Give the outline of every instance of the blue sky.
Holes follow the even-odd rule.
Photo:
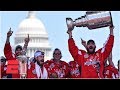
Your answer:
[[[66,22],[66,17],[71,17],[73,20],[81,16],[85,15],[85,12],[87,11],[37,11],[36,13],[36,17],[42,21],[45,27],[48,34],[50,44],[52,47],[52,51],[56,48],[60,48],[62,52],[62,60],[68,62],[72,60],[73,60],[68,50],[68,34],[66,33],[67,29]],[[10,40],[10,41],[13,46],[14,42],[14,36],[17,30],[18,26],[22,20],[23,20],[27,17],[28,13],[28,11],[0,11],[0,40],[0,49],[1,51],[0,56],[3,55],[3,50],[6,38],[6,34],[8,31],[10,27],[11,27],[14,32]],[[96,51],[97,49],[101,48],[107,39],[109,34],[109,27],[102,28],[93,30],[90,30],[86,27],[75,27],[73,31],[73,37],[75,41],[77,46],[82,49],[86,49],[81,45],[81,41],[80,38],[81,38],[87,41],[87,40],[91,39],[95,40],[97,48],[96,47]],[[113,61],[117,66],[117,62],[120,58],[120,38],[119,39],[120,31],[120,11],[111,11],[113,20],[113,23],[115,27],[114,32],[115,40],[113,50]]]

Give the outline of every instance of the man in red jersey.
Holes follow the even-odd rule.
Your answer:
[[[106,78],[111,79],[115,79],[119,78],[118,71],[118,70],[115,66],[112,60],[112,51],[107,59],[109,64],[108,65],[106,60],[105,62],[104,75],[105,78],[108,79]]]
[[[9,60],[7,61],[12,60],[17,60],[17,56],[24,54],[26,54],[27,47],[30,39],[29,38],[29,34],[27,38],[25,38],[25,43],[23,49],[22,46],[18,45],[18,47],[17,45],[15,49],[15,53],[16,54],[12,53],[12,49],[10,43],[10,37],[12,36],[13,32],[12,30],[11,32],[11,28],[10,28],[7,34],[6,42],[4,48],[4,54],[6,58],[6,60]],[[20,78],[20,75],[18,74],[12,74],[12,78]]]
[[[104,78],[114,79],[118,78],[118,70],[115,66],[112,60],[112,51],[109,56],[105,61],[104,74]],[[85,40],[81,39],[81,42],[84,47],[87,48],[87,45]],[[108,62],[110,64],[107,64],[107,60]]]
[[[81,78],[80,67],[76,61],[70,61],[69,64],[69,78]]]
[[[74,39],[72,37],[72,32],[73,31],[69,30],[67,32],[69,35],[68,44],[69,50],[71,54],[75,61],[79,62],[78,63],[81,67],[81,78],[104,78],[103,74],[104,66],[104,62],[109,55],[112,50],[113,45],[114,41],[113,31],[114,27],[115,26],[111,26],[109,27],[110,31],[110,34],[107,42],[104,46],[104,47],[95,52],[96,46],[95,42],[93,41],[95,40],[88,40],[87,43],[87,48],[86,46],[87,52],[83,50],[79,49],[78,48],[75,44]]]
[[[48,72],[45,66],[44,65],[44,53],[40,51],[36,51],[34,55],[34,62],[32,62],[28,65],[27,74],[27,78],[38,78],[39,80],[39,78],[43,79],[47,79],[48,77]]]
[[[56,48],[53,53],[53,59],[49,60],[48,59],[45,63],[45,68],[46,66],[48,71],[49,77],[50,78],[67,78],[69,70],[68,68],[68,64],[64,61],[61,60],[62,56],[62,54],[60,50],[61,49]]]

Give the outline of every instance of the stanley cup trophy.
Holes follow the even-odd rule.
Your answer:
[[[71,18],[66,18],[66,23],[69,30],[73,30],[74,28],[74,26],[79,27],[86,27],[90,30],[100,28],[109,26],[113,26],[112,18],[111,13],[110,11],[87,11],[85,15],[78,18],[73,21]]]
[[[27,56],[25,55],[21,55],[16,58],[19,60],[19,68],[20,78],[22,79],[26,78],[27,72]]]

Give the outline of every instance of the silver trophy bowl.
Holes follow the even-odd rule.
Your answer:
[[[86,27],[91,30],[93,29],[100,28],[104,27],[111,26],[113,25],[111,12],[109,11],[87,11],[85,15],[78,18],[74,20],[71,19],[73,18],[66,18],[66,23],[69,30],[73,30],[75,26],[78,27]]]
[[[27,61],[28,59],[26,55],[20,55],[16,58],[19,60],[19,68],[20,78],[22,79],[26,78],[27,72],[27,68],[26,64],[27,66]]]
[[[26,55],[20,55],[16,57],[18,58],[17,59],[22,62],[24,63],[25,62],[26,64],[28,59]]]
[[[69,30],[73,30],[75,25],[74,20],[73,22],[72,18],[66,18],[66,22],[68,29]]]

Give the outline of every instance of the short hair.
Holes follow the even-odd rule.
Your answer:
[[[19,50],[18,49],[22,50],[22,46],[21,45],[17,45],[15,51]]]
[[[56,51],[58,50],[60,53],[61,58],[60,56],[61,59],[62,57],[62,53],[60,49],[56,48],[55,49],[53,52],[53,57],[54,59],[55,51]]]
[[[94,40],[91,39],[87,41],[87,45],[91,42],[95,44]]]
[[[56,50],[60,51],[60,55],[61,54],[61,50],[57,48],[55,48],[55,50],[53,52],[54,55],[55,51],[58,51]]]

